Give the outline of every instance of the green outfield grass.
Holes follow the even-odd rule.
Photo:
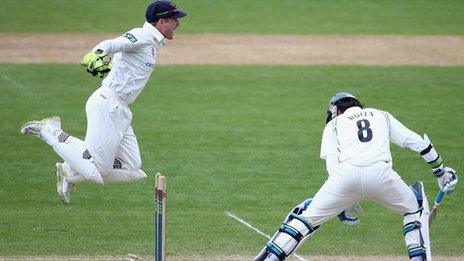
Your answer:
[[[168,254],[254,254],[267,242],[264,238],[226,216],[225,211],[231,211],[270,235],[292,207],[315,193],[326,177],[324,162],[318,158],[327,102],[336,91],[345,90],[353,92],[367,105],[387,110],[420,134],[427,133],[442,155],[446,163],[464,172],[462,160],[464,124],[462,109],[464,93],[464,67],[335,67],[169,66],[158,68],[145,90],[133,106],[133,126],[138,137],[145,169],[150,175],[149,179],[135,184],[101,186],[86,184],[79,186],[73,195],[71,205],[64,207],[55,195],[53,165],[59,159],[48,146],[34,137],[19,135],[19,129],[24,121],[55,115],[61,116],[63,128],[77,137],[83,137],[85,128],[84,102],[100,81],[92,78],[78,65],[0,65],[1,139],[2,148],[0,185],[0,255],[86,255],[134,253],[142,255],[152,255],[153,237],[153,174],[160,169],[168,176]],[[300,249],[302,254],[405,254],[402,231],[402,216],[370,203],[364,204],[365,214],[359,227],[347,227],[334,220],[329,221]],[[455,194],[446,198],[432,231],[434,252],[443,255],[464,255],[462,216],[464,212],[461,186]],[[430,198],[437,192],[437,185],[425,162],[415,153],[393,147],[395,167],[408,183],[420,179],[424,180]]]
[[[189,13],[182,23],[179,33],[241,33],[264,34],[372,34],[427,35],[464,35],[464,1],[458,0],[437,1],[433,0],[382,0],[378,1],[360,0],[308,1],[286,0],[194,0],[177,0],[181,7]],[[0,12],[0,32],[14,33],[19,32],[109,32],[120,33],[144,22],[145,8],[152,1],[142,0],[133,1],[119,0],[104,0],[100,1],[84,0],[75,1],[67,0],[3,0]]]

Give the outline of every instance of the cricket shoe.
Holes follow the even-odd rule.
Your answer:
[[[61,132],[61,121],[59,117],[57,116],[53,116],[41,120],[39,121],[31,121],[26,123],[21,127],[20,132],[25,135],[28,134],[32,134],[42,139],[44,139],[43,132],[47,132],[53,136],[53,137],[57,137]]]
[[[70,193],[72,189],[75,185],[67,181],[68,175],[64,170],[63,168],[63,164],[58,162],[55,166],[55,174],[57,178],[56,187],[57,185],[57,193],[61,200],[67,205],[70,203]]]

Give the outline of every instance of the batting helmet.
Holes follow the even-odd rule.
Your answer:
[[[331,98],[329,104],[327,112],[327,116],[326,123],[330,122],[329,121],[337,116],[345,111],[347,108],[357,106],[362,108],[363,106],[359,100],[353,95],[347,92],[338,92]]]

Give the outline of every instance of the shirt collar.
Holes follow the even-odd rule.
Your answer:
[[[357,106],[352,106],[354,107],[351,107],[347,109],[346,109],[344,113],[354,111],[352,112],[362,110],[362,108]]]
[[[163,35],[159,32],[157,28],[156,28],[151,24],[147,22],[145,22],[143,26],[143,29],[147,30],[153,37],[156,40],[164,45],[166,42],[166,41]]]

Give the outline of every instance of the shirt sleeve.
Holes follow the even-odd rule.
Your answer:
[[[337,147],[337,143],[334,131],[333,130],[333,124],[334,120],[332,120],[326,125],[324,129],[322,138],[320,156],[322,159],[326,159],[328,155],[337,155],[338,153]]]
[[[421,136],[409,129],[394,117],[394,116],[387,112],[383,112],[387,119],[389,126],[389,130],[390,138],[391,142],[403,148],[408,148],[413,151],[419,153],[425,149],[430,145],[430,142],[424,140]]]
[[[136,49],[141,43],[141,41],[135,37],[133,33],[127,32],[121,36],[117,37],[116,38],[103,41],[93,48],[93,50],[101,49],[102,50],[111,55],[116,54],[114,53],[125,52],[130,51]]]

